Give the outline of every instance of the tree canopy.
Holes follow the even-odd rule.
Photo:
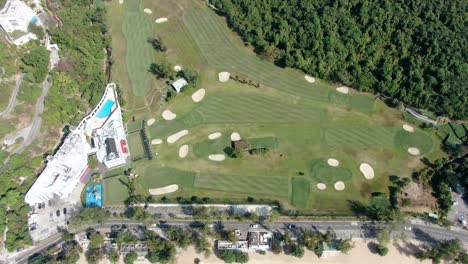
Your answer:
[[[468,7],[464,0],[440,1],[410,0],[406,1],[370,1],[294,0],[286,1],[264,0],[212,0],[211,3],[228,17],[229,24],[266,59],[270,60],[281,66],[298,68],[311,75],[332,81],[346,84],[363,91],[372,91],[396,98],[415,107],[430,109],[438,113],[461,119],[466,118],[468,91],[465,87],[468,76],[467,30],[466,15]]]

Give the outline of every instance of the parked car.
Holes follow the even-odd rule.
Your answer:
[[[258,228],[258,224],[250,224],[250,228]]]
[[[288,229],[292,230],[296,229],[296,225],[292,224],[288,224],[287,227]]]

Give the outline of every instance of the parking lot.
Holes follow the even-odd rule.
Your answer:
[[[452,192],[452,198],[453,204],[450,211],[449,210],[448,219],[456,226],[467,228],[466,222],[468,217],[468,206],[463,199],[462,195]],[[465,223],[462,222],[465,221]]]
[[[31,238],[35,241],[39,241],[58,233],[62,228],[66,228],[69,221],[73,216],[81,207],[81,191],[83,187],[81,183],[80,183],[70,197],[63,199],[51,200],[37,205],[33,208],[33,212],[29,214],[28,222]]]

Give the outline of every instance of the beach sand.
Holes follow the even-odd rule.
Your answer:
[[[408,256],[404,253],[400,253],[394,245],[389,245],[389,252],[384,258],[371,252],[368,247],[368,242],[361,240],[355,240],[355,247],[347,255],[341,254],[322,259],[318,258],[313,252],[306,250],[303,258],[297,258],[283,254],[275,255],[268,251],[265,256],[257,253],[249,253],[249,263],[256,264],[269,264],[292,263],[296,264],[323,263],[336,264],[340,263],[359,264],[369,263],[376,264],[430,264],[430,261],[420,261],[412,256]],[[224,262],[212,254],[209,258],[204,258],[203,253],[197,253],[193,247],[189,247],[187,250],[179,252],[176,264],[193,264],[195,258],[199,258],[205,264],[223,264]]]

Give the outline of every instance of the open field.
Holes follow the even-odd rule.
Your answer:
[[[155,118],[156,122],[146,129],[152,139],[162,139],[165,143],[151,146],[155,160],[141,160],[133,164],[139,179],[141,194],[149,195],[148,190],[174,184],[180,188],[168,197],[209,197],[215,199],[244,199],[248,197],[278,200],[288,209],[298,209],[305,213],[349,214],[348,200],[369,201],[372,192],[387,192],[388,175],[410,176],[413,170],[421,166],[420,160],[407,152],[407,147],[418,147],[423,155],[436,156],[440,154],[438,139],[433,133],[418,129],[413,133],[404,132],[402,128],[403,121],[401,113],[388,107],[373,96],[353,91],[347,95],[335,91],[336,86],[318,79],[312,84],[306,81],[303,74],[290,69],[282,69],[258,58],[227,27],[225,21],[199,1],[155,1],[143,0],[136,10],[130,9],[140,17],[136,18],[121,16],[120,20],[133,20],[124,23],[154,23],[154,19],[168,16],[168,21],[162,24],[141,25],[161,37],[168,47],[167,59],[183,68],[189,65],[200,73],[206,94],[201,102],[194,103],[190,97],[196,90],[185,91],[159,110],[135,112],[136,122],[130,122],[128,126],[133,127],[143,119]],[[266,154],[252,155],[244,151],[241,158],[227,158],[223,161],[212,161],[207,156],[215,154],[225,154],[231,145],[230,134],[236,131],[250,144],[250,148],[266,148]],[[222,83],[217,79],[220,71],[226,71],[261,84],[259,88],[231,80]],[[371,180],[366,179],[359,170],[360,163],[369,163],[374,169],[376,177]],[[167,143],[167,137],[183,130],[189,130],[188,134],[172,144]],[[181,159],[178,155],[179,148],[186,143],[190,148],[187,157]],[[160,114],[165,110],[170,110],[178,116],[172,120],[164,120]],[[128,65],[133,58],[117,57],[115,64]],[[334,158],[340,161],[338,168],[327,165],[328,158]],[[345,183],[345,190],[336,191],[334,185],[338,181]],[[219,131],[223,136],[209,141],[208,135]],[[328,187],[324,190],[317,189],[317,183],[325,183]],[[153,15],[143,14],[143,8],[153,9]],[[147,39],[135,39],[135,47]],[[110,196],[109,201],[116,202],[119,198]],[[121,8],[136,8],[125,3]],[[107,4],[115,8],[117,0]],[[108,185],[116,185],[112,177]],[[117,17],[113,24],[120,24]],[[150,54],[150,58],[162,56]],[[142,19],[145,15],[153,20]],[[133,143],[129,142],[131,152]]]

